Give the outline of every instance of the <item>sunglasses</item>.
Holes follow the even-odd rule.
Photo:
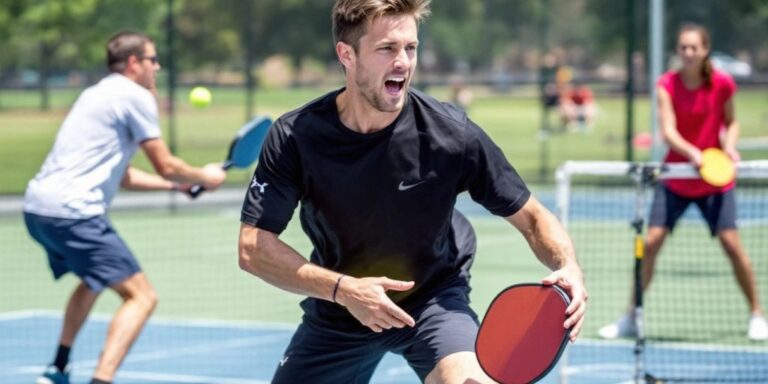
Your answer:
[[[156,56],[143,57],[142,60],[150,60],[152,64],[156,64],[160,61],[159,60],[158,56],[154,55]]]

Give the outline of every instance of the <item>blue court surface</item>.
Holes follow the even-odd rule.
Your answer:
[[[152,319],[127,357],[116,378],[117,383],[202,383],[245,384],[268,383],[293,332],[292,326],[193,321],[177,322]],[[0,383],[32,383],[51,360],[61,323],[61,315],[35,311],[6,314],[0,317]],[[107,330],[108,317],[92,316],[82,329],[72,353],[72,383],[85,383],[89,381]],[[389,354],[378,367],[372,383],[419,383],[417,377],[401,357]]]
[[[119,383],[204,383],[245,384],[268,383],[293,330],[293,326],[213,321],[174,321],[153,318],[145,329],[124,363],[115,381]],[[52,357],[61,321],[60,314],[38,311],[26,311],[0,315],[0,383],[31,383]],[[630,383],[634,365],[631,342],[610,343],[591,341],[580,341],[568,347],[568,353],[561,364],[567,360],[567,382],[577,384]],[[671,353],[686,366],[659,367],[663,369],[693,371],[712,378],[728,375],[727,370],[741,370],[738,365],[719,367],[709,364],[699,367],[695,361],[702,361],[702,355],[707,355],[706,362],[719,357],[724,361],[739,361],[744,365],[765,364],[768,359],[764,349],[760,354],[746,351],[709,350],[682,345],[649,351],[649,360],[660,354]],[[106,332],[108,318],[94,314],[81,331],[72,356],[73,367],[72,383],[87,383],[90,377]],[[418,378],[400,356],[387,355],[376,370],[372,383],[419,383]],[[541,383],[560,383],[560,369],[557,367]],[[690,356],[690,363],[685,363],[681,356]],[[589,356],[588,362],[581,356]]]

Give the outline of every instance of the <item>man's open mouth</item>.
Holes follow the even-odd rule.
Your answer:
[[[398,95],[403,88],[405,84],[405,77],[399,76],[391,76],[385,80],[385,87],[388,93],[394,95]]]

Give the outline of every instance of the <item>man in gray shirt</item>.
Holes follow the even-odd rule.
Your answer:
[[[73,292],[66,309],[57,352],[53,362],[36,382],[44,384],[69,383],[69,353],[75,338],[98,296],[106,288],[112,288],[124,301],[113,317],[91,383],[110,383],[120,365],[157,303],[156,293],[131,252],[112,226],[107,216],[108,208],[119,187],[136,190],[178,190],[187,192],[192,183],[200,183],[208,190],[216,189],[226,178],[220,164],[209,164],[201,168],[193,167],[171,154],[161,136],[155,92],[155,75],[160,68],[154,43],[145,35],[134,32],[119,32],[107,42],[107,64],[111,74],[84,91],[77,100],[60,128],[52,149],[38,173],[28,184],[24,204],[25,221],[30,235],[45,249],[53,275],[57,279],[69,271],[75,273],[81,280]],[[145,152],[157,174],[151,174],[130,166],[130,160],[139,148]]]

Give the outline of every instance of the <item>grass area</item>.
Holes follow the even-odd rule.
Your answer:
[[[626,154],[623,142],[625,126],[625,105],[623,99],[616,97],[598,97],[599,115],[593,130],[585,134],[561,134],[553,136],[545,143],[538,140],[541,114],[538,102],[534,99],[479,92],[468,113],[470,117],[487,131],[526,180],[551,182],[553,168],[567,160],[623,160]],[[43,112],[37,110],[39,95],[33,91],[14,91],[2,90],[0,94],[0,137],[0,161],[9,166],[0,175],[0,194],[17,194],[22,192],[28,180],[36,173],[53,142],[57,129],[79,92],[74,90],[53,90],[51,94],[52,111]],[[194,110],[186,101],[187,89],[180,89],[176,97],[178,106],[175,136],[179,155],[193,164],[220,161],[224,157],[230,138],[245,119],[245,94],[238,88],[213,88],[214,101],[208,109]],[[768,131],[768,116],[764,107],[768,101],[768,90],[745,90],[737,94],[736,101],[737,116],[742,125],[742,137],[764,137]],[[275,117],[305,104],[330,89],[298,89],[260,90],[255,96],[255,112]],[[636,103],[635,124],[636,132],[647,132],[649,125],[648,100],[640,98]],[[247,182],[250,171],[234,171],[230,177],[229,183],[240,184]],[[768,158],[768,149],[743,154],[745,159]],[[429,92],[441,99],[447,99],[447,89],[434,88]],[[138,155],[134,162],[139,168],[150,169],[144,156]],[[545,179],[540,178],[543,151],[547,152]],[[163,113],[164,138],[169,139],[167,113]],[[649,151],[638,150],[635,159],[647,159]],[[161,105],[168,105],[164,95],[161,90]]]
[[[240,270],[237,264],[236,246],[239,223],[239,207],[234,204],[228,207],[180,210],[170,214],[167,210],[143,211],[118,211],[112,215],[114,223],[136,255],[159,293],[160,304],[155,315],[162,317],[193,319],[221,319],[296,323],[300,318],[299,296],[282,291]],[[715,240],[708,238],[700,222],[696,221],[680,227],[664,247],[656,279],[647,297],[646,311],[649,337],[655,340],[679,341],[737,345],[746,345],[747,306],[734,280],[728,263]],[[582,219],[572,221],[569,230],[574,240],[590,292],[590,306],[584,331],[584,337],[594,338],[599,327],[617,318],[626,308],[632,280],[633,233],[628,219]],[[4,257],[4,278],[0,280],[0,312],[33,309],[60,310],[77,280],[68,274],[61,283],[52,281],[41,249],[28,238],[20,216],[0,216],[0,248]],[[472,305],[481,316],[497,292],[509,285],[522,282],[538,281],[548,273],[532,254],[523,238],[504,220],[488,215],[471,215],[470,219],[478,234],[478,255],[472,268]],[[768,260],[763,252],[767,246],[764,235],[768,229],[763,221],[755,225],[745,225],[741,231],[745,246],[750,251],[763,298],[768,297],[768,281],[762,281],[768,270]],[[311,247],[296,217],[281,237],[302,255],[309,255]],[[96,312],[110,313],[118,306],[116,295],[107,292],[96,305]],[[591,203],[597,207],[599,199]]]
[[[159,293],[160,303],[156,315],[170,317],[297,322],[300,315],[298,304],[300,297],[277,289],[238,269],[236,249],[239,221],[239,207],[233,206],[221,209],[178,211],[172,215],[167,211],[122,211],[112,214],[113,223],[126,240]],[[27,309],[61,309],[77,280],[68,274],[60,283],[52,281],[43,252],[27,235],[21,217],[0,217],[0,238],[5,259],[3,266],[9,277],[0,279],[0,312]],[[515,282],[540,279],[547,272],[531,254],[521,236],[501,219],[489,216],[471,218],[477,230],[481,235],[479,256],[473,270],[474,280],[472,296],[478,312],[482,313],[497,291]],[[296,217],[281,238],[302,254],[309,255],[312,246],[301,230]],[[118,304],[116,296],[110,293],[102,296],[96,307],[97,312],[111,313]]]

